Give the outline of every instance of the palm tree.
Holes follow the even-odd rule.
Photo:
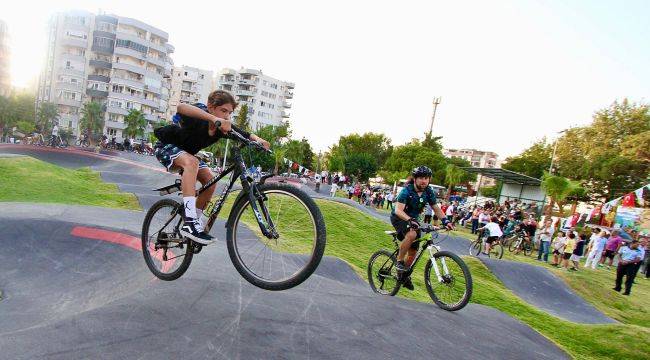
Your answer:
[[[134,138],[138,136],[143,136],[147,123],[146,119],[144,118],[144,114],[140,111],[136,109],[131,109],[124,119],[124,123],[126,124],[126,128],[124,130],[125,135],[130,138]]]
[[[48,133],[53,124],[56,119],[57,121],[59,117],[58,108],[56,104],[47,102],[42,102],[37,111],[37,121],[36,126],[40,129],[41,133]]]
[[[250,124],[248,118],[248,113],[249,109],[247,104],[243,104],[239,110],[238,114],[234,122],[235,125],[241,129],[250,132],[251,130]]]
[[[284,161],[283,160],[285,156],[286,151],[282,145],[279,145],[273,149],[274,161],[275,166],[274,169],[274,174],[278,176],[279,168],[282,164],[283,165]]]
[[[447,194],[448,198],[450,196],[452,191],[453,185],[459,184],[462,180],[465,174],[465,171],[461,169],[461,168],[454,164],[447,164],[445,171],[445,181],[448,185],[448,189]]]
[[[564,177],[552,175],[547,172],[546,171],[542,179],[541,187],[551,199],[548,209],[548,214],[552,213],[553,204],[557,203],[559,210],[559,215],[563,216],[563,208],[568,197],[573,194],[578,194],[584,192],[583,188],[580,186],[579,182],[570,180]]]
[[[80,120],[80,131],[85,132],[89,135],[89,142],[92,147],[95,135],[101,132],[104,126],[104,122],[102,108],[102,104],[95,102],[90,102],[85,104],[81,111],[82,113],[82,117]]]

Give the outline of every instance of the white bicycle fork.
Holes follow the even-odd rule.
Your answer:
[[[439,268],[437,259],[434,256],[435,253],[440,251],[439,247],[435,245],[430,245],[426,248],[429,252],[430,256],[431,263],[432,261],[432,266],[434,270],[438,280],[438,282],[442,283],[443,279]],[[443,256],[440,260],[440,261],[442,265],[442,269],[444,273],[444,275],[448,275],[449,273],[446,263],[445,259]],[[432,250],[435,248],[435,252]]]

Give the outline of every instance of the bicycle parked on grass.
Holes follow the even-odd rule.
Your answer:
[[[288,184],[264,182],[272,175],[263,176],[258,182],[249,174],[241,153],[244,148],[268,151],[259,143],[247,139],[234,131],[229,133],[241,143],[232,149],[233,164],[199,189],[197,196],[231,172],[228,185],[222,190],[220,197],[205,210],[208,219],[205,228],[206,233],[210,231],[237,179],[241,182],[242,189],[234,201],[226,223],[226,239],[229,256],[237,271],[251,284],[267,290],[284,290],[294,287],[306,280],[316,269],[323,255],[326,242],[326,230],[322,214],[313,199],[301,190]],[[166,198],[155,203],[148,212],[145,218],[142,231],[142,248],[145,261],[154,275],[163,280],[174,280],[183,275],[188,268],[194,255],[200,252],[203,246],[180,235],[182,224],[183,205],[174,199]],[[173,184],[156,190],[162,195],[181,192],[181,179]]]
[[[47,146],[54,147],[59,147],[63,148],[68,147],[68,145],[67,141],[62,139],[60,135],[51,135],[49,142],[48,142]]]
[[[381,250],[374,253],[370,258],[367,271],[370,285],[373,291],[379,294],[393,296],[397,294],[405,279],[410,276],[425,251],[429,252],[429,258],[424,269],[424,281],[428,292],[431,298],[440,308],[450,311],[457,311],[466,306],[471,297],[473,289],[471,273],[464,261],[457,255],[448,251],[441,251],[439,244],[449,236],[435,242],[439,235],[438,228],[431,226],[424,226],[419,229],[425,234],[430,234],[429,239],[424,238],[416,241],[422,244],[415,257],[411,266],[402,276],[398,277],[396,266],[400,242],[397,237],[397,231],[385,231],[386,234],[391,235],[395,247],[395,251]]]
[[[469,254],[473,256],[480,256],[481,254],[486,255],[491,258],[495,258],[500,259],[503,257],[504,250],[502,245],[503,235],[491,243],[490,250],[487,254],[485,251],[486,247],[486,242],[489,236],[489,232],[484,228],[479,234],[478,239],[471,243],[469,250]]]

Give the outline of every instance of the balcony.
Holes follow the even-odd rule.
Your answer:
[[[67,37],[63,37],[61,40],[61,45],[82,48],[86,49],[88,45],[88,43],[87,39],[82,39]]]
[[[234,77],[224,77],[222,81],[221,79],[220,82],[223,84],[228,84],[232,85],[236,82],[235,81]]]
[[[252,79],[240,79],[239,82],[239,84],[253,86],[255,85],[255,81]]]
[[[118,19],[114,17],[107,15],[97,15],[95,19],[97,23],[98,22],[103,22],[110,23],[116,25],[118,24]]]
[[[118,107],[112,106],[108,106],[106,110],[109,113],[124,115],[127,115],[129,111],[126,109]]]
[[[237,90],[236,94],[239,96],[248,97],[253,97],[254,95],[253,91],[249,90]]]
[[[95,74],[89,74],[88,76],[88,80],[91,81],[96,81],[100,82],[109,83],[110,82],[110,78],[108,76]]]
[[[100,54],[111,55],[114,53],[114,45],[108,46],[99,45],[94,43],[93,44],[91,48],[92,51]]]
[[[145,86],[143,80],[128,79],[115,76],[111,78],[111,82],[114,84],[126,85],[127,86],[133,87],[139,89],[143,89]]]
[[[82,69],[77,69],[69,67],[62,67],[60,68],[59,69],[59,74],[69,75],[79,77],[83,77],[84,75],[84,70]]]
[[[146,99],[143,97],[133,95],[126,93],[110,92],[110,96],[117,99],[135,102],[152,107],[157,109],[160,105],[159,101],[151,99]]]
[[[144,75],[147,73],[146,69],[142,66],[138,66],[126,63],[118,62],[117,63],[113,63],[113,67],[114,69],[118,69],[130,71],[139,74]]]
[[[97,29],[93,31],[93,37],[100,37],[107,38],[113,40],[117,39],[116,38],[116,35],[114,31],[109,31],[99,30]]]
[[[286,99],[292,99],[293,97],[293,93],[289,91],[285,91],[284,94],[283,94]]]
[[[60,105],[63,105],[75,107],[81,107],[81,101],[79,100],[70,99],[60,98],[56,98],[55,102]]]
[[[130,56],[140,60],[146,60],[147,58],[145,54],[141,52],[137,51],[133,49],[119,46],[115,46],[114,52],[117,56],[118,55]]]
[[[164,54],[168,54],[168,50],[165,44],[159,44],[155,42],[149,41],[147,41],[146,45],[147,45],[151,48],[156,50]]]
[[[79,55],[67,53],[62,53],[59,55],[62,60],[68,60],[80,63],[85,63],[85,58],[83,55]]]
[[[288,89],[294,89],[295,87],[295,83],[291,82],[286,82],[285,85]]]
[[[282,106],[286,109],[291,109],[292,105],[286,102],[283,102]]]
[[[144,88],[144,90],[160,95],[161,93],[161,89],[158,87],[147,85],[145,85]]]
[[[290,114],[284,111],[282,111],[281,114],[282,117],[285,118],[289,118],[290,116]]]
[[[147,56],[146,58],[148,62],[155,65],[160,67],[165,68],[165,63],[164,59],[157,58],[152,56]]]
[[[60,82],[56,82],[56,88],[59,89],[71,90],[76,91],[80,91],[82,87],[80,83],[73,83],[69,82],[59,81]]]
[[[152,114],[144,114],[144,118],[148,121],[156,122],[158,121],[158,117],[156,115]]]
[[[95,67],[95,68],[106,69],[110,70],[112,67],[112,63],[108,61],[100,60],[96,60],[93,59],[89,60],[89,65]]]
[[[167,51],[168,54],[173,53],[174,53],[175,49],[176,48],[172,45],[168,43],[165,43],[165,47]]]
[[[106,98],[108,95],[108,91],[99,90],[95,89],[86,89],[86,94],[89,96],[97,98]]]
[[[254,69],[243,68],[239,70],[240,75],[241,74],[259,75],[261,75],[261,71]]]
[[[105,126],[108,128],[121,129],[125,129],[126,127],[126,123],[108,120],[105,121]]]

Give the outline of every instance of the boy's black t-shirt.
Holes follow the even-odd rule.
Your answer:
[[[197,153],[201,150],[213,144],[222,138],[231,137],[223,134],[218,128],[214,136],[210,136],[208,131],[209,127],[209,122],[204,120],[197,119],[178,114],[180,117],[180,126],[173,124],[161,127],[154,130],[155,135],[163,144],[172,144],[177,146],[181,149],[193,155]],[[238,132],[246,138],[250,138],[250,133],[237,127],[232,124],[232,129]]]

